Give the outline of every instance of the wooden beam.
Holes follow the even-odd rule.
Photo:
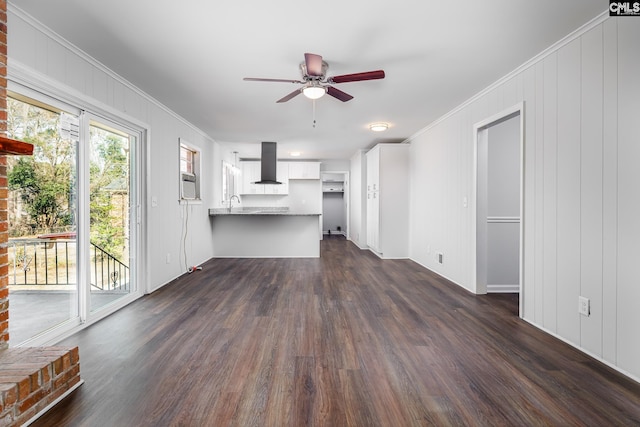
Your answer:
[[[0,136],[0,154],[19,155],[33,155],[33,146],[32,144]]]

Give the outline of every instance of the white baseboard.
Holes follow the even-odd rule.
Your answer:
[[[339,235],[347,237],[344,231],[332,231],[331,233],[327,232],[329,231],[323,230],[323,235]]]
[[[612,362],[606,360],[601,356],[597,354],[593,353],[589,351],[577,344],[557,334],[551,330],[544,327],[530,320],[523,318],[523,320],[531,325],[544,332],[569,345],[591,357],[596,360],[636,382],[640,384],[640,377],[637,376],[623,369],[616,365]]]
[[[515,285],[503,284],[487,284],[487,293],[519,293],[520,289],[520,286],[516,284]]]

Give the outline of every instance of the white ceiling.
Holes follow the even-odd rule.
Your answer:
[[[279,157],[287,157],[290,151],[302,151],[302,158],[333,159],[349,158],[357,149],[369,147],[378,142],[402,141],[607,9],[603,0],[466,0],[451,2],[428,0],[327,0],[315,3],[287,0],[182,0],[178,2],[161,0],[19,0],[14,4],[179,114],[216,140],[227,143],[242,156],[259,156],[259,141],[277,141]],[[305,52],[320,54],[329,64],[328,76],[381,69],[386,71],[386,79],[335,85],[356,98],[344,103],[326,95],[315,103],[316,128],[312,128],[313,102],[301,95],[282,105],[274,102],[297,88],[291,83],[245,82],[242,77],[300,79],[299,65]],[[369,122],[388,121],[390,130],[377,135],[368,130]]]

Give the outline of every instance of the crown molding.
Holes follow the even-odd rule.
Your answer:
[[[606,21],[609,17],[608,9],[589,21],[521,65],[509,73],[476,94],[442,116],[438,118],[403,141],[406,143],[410,143],[419,136],[428,131],[447,119],[461,111],[476,101],[540,61],[559,50],[566,45],[580,37],[592,29]]]
[[[203,137],[215,143],[215,141],[212,137],[180,115],[175,112],[155,98],[142,90],[121,76],[104,64],[91,56],[72,43],[65,39],[40,21],[30,15],[12,2],[7,2],[7,8],[8,12],[23,20],[34,28],[53,40],[97,69],[101,71],[114,80],[152,104],[156,106],[195,131]],[[8,62],[11,67],[11,58],[9,54]],[[8,17],[9,22],[11,17]],[[8,24],[10,28],[10,21]]]

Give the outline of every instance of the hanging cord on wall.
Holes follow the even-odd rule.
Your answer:
[[[189,274],[197,270],[202,270],[202,267],[194,265],[195,266],[189,266],[188,262],[186,245],[188,234],[189,212],[191,208],[190,204],[187,202],[184,206],[184,212],[185,212],[184,216],[185,220],[183,222],[183,230],[184,230],[182,242],[184,259],[185,269]]]
[[[182,243],[184,260],[185,268],[188,272],[188,264],[187,257],[186,242],[188,234],[188,211],[189,205],[190,204],[186,203],[183,206],[183,212],[184,216],[183,225],[183,238]]]

